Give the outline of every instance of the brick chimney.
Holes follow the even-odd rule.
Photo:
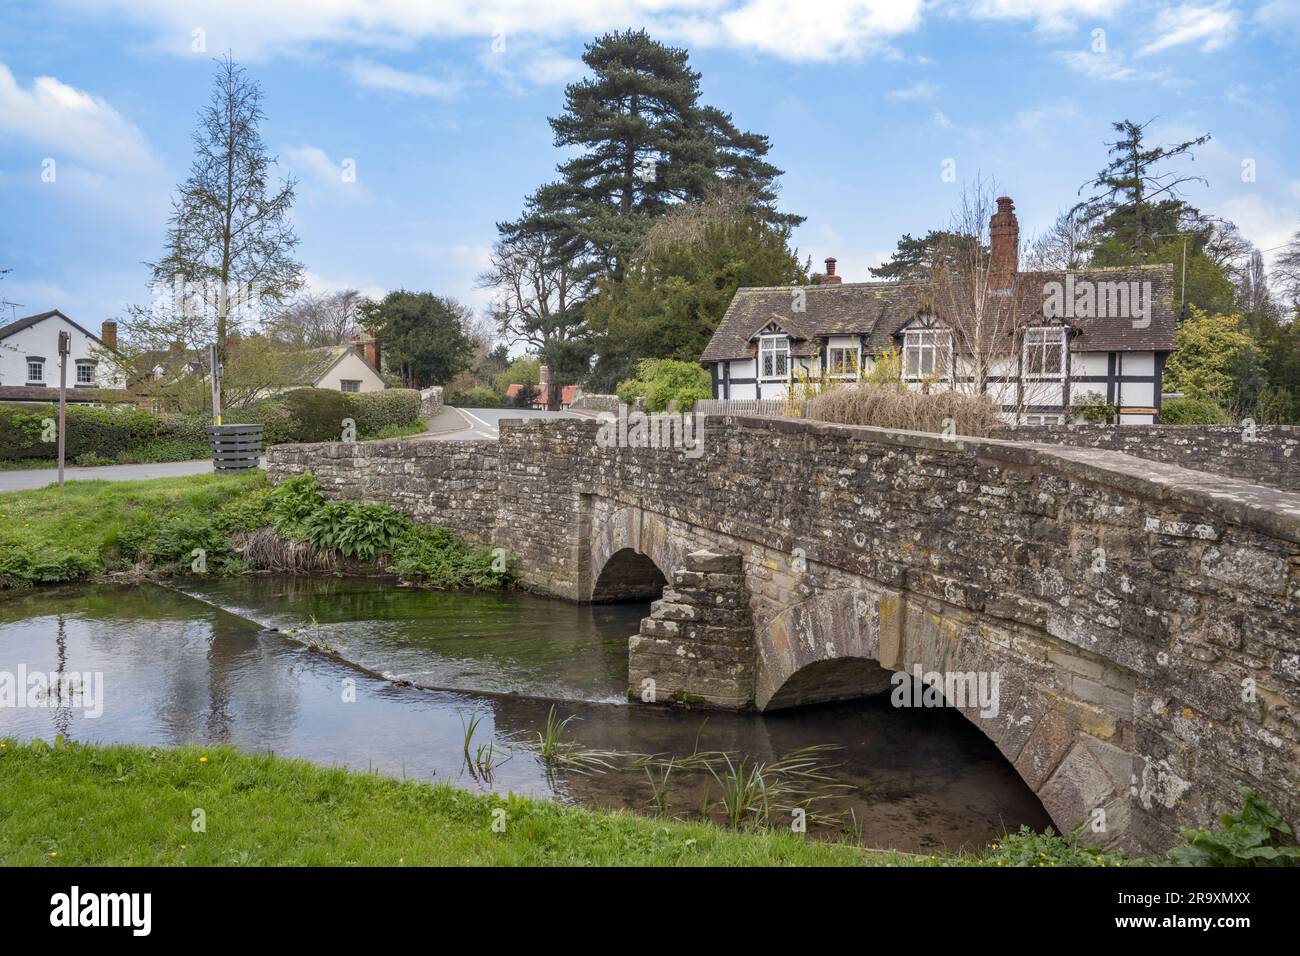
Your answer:
[[[380,370],[381,353],[379,344],[375,338],[371,336],[364,341],[364,355],[366,360],[376,371]]]
[[[539,367],[539,386],[544,389],[549,383],[549,368],[546,364]]]
[[[114,321],[104,321],[101,326],[101,333],[100,338],[104,345],[111,349],[116,350],[117,346],[117,323]]]
[[[825,258],[825,273],[821,281],[822,284],[840,284],[842,281],[841,277],[837,276],[835,271],[837,261],[833,256]]]
[[[1007,290],[1011,288],[1018,268],[1019,227],[1011,197],[997,197],[997,210],[990,219],[990,245],[989,286],[990,290]]]

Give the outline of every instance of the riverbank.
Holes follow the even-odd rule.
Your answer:
[[[168,749],[70,744],[22,743],[0,740],[0,865],[92,866],[331,865],[576,865],[711,866],[800,865],[835,866],[927,864],[937,861],[894,853],[875,853],[786,833],[733,832],[709,825],[659,820],[630,813],[585,810],[541,800],[470,793],[450,787],[317,766],[304,761],[243,754],[229,747]]]
[[[97,579],[122,574],[143,578],[182,573],[229,574],[247,570],[315,571],[345,568],[358,572],[370,568],[390,572],[409,582],[440,587],[499,588],[510,578],[506,559],[487,549],[469,549],[459,537],[437,526],[419,526],[387,505],[327,501],[312,477],[305,474],[272,489],[261,469],[235,474],[212,473],[135,481],[81,481],[0,495],[0,590]]]

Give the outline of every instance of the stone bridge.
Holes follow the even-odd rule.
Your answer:
[[[1206,824],[1238,803],[1237,786],[1255,787],[1296,821],[1300,806],[1300,495],[1106,450],[941,436],[782,419],[708,418],[702,455],[669,448],[600,447],[596,422],[561,420],[502,423],[499,443],[404,441],[278,447],[268,457],[273,478],[310,468],[333,495],[391,502],[421,520],[437,521],[513,554],[524,586],[578,602],[657,598],[629,652],[630,698],[769,711],[890,689],[894,672],[923,673],[928,681],[997,676],[997,706],[951,700],[1003,753],[1063,831],[1082,826],[1094,841],[1139,850],[1159,850],[1178,842],[1177,827]]]

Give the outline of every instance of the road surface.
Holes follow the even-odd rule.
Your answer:
[[[185,476],[210,472],[213,466],[212,460],[191,461],[85,467],[65,467],[65,481],[98,479],[116,481]],[[44,487],[57,481],[57,468],[33,470],[10,470],[0,471],[0,492],[5,492]]]
[[[499,422],[504,419],[565,418],[588,418],[592,416],[566,411],[546,411],[504,408],[464,408],[448,407],[435,419],[430,422],[431,431],[425,435],[432,440],[499,440],[498,430]],[[465,427],[455,428],[446,427],[453,424],[457,415]]]

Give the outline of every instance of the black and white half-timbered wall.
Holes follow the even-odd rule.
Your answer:
[[[830,258],[823,281],[815,285],[739,289],[700,360],[711,373],[714,399],[784,399],[805,379],[851,382],[865,378],[885,355],[896,356],[908,387],[975,389],[988,393],[1011,423],[1059,424],[1090,402],[1111,406],[1118,424],[1150,424],[1159,420],[1162,371],[1175,342],[1175,270],[1169,265],[1080,270],[1072,272],[1023,272],[1018,269],[1018,227],[1010,198],[1002,197],[992,221],[988,296],[983,314],[999,314],[983,345],[969,330],[976,324],[963,305],[939,306],[937,302],[959,303],[960,296],[936,296],[934,286],[905,282],[842,283]]]

